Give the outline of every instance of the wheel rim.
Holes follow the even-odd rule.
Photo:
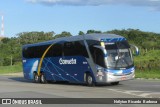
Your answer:
[[[41,81],[44,82],[44,75],[41,75]]]
[[[91,85],[93,80],[92,79],[92,78],[89,74],[88,79],[88,84],[90,84]]]
[[[39,78],[37,74],[35,74],[35,81],[38,82],[38,78]]]

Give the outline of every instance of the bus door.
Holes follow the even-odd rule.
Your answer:
[[[104,51],[103,47],[99,46],[94,46],[90,48],[91,53],[93,61],[94,61],[97,71],[95,75],[97,83],[98,82],[105,82],[106,78],[105,74],[104,73],[104,68],[106,68],[105,57],[105,49]]]

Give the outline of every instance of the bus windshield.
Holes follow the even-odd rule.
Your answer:
[[[133,61],[131,55],[130,49],[129,49],[130,47],[128,43],[126,42],[128,41],[124,41],[122,42],[110,43],[106,43],[105,47],[107,52],[107,58],[105,62],[106,62],[107,68],[119,69],[124,68],[124,69],[129,67],[132,66],[133,66]]]

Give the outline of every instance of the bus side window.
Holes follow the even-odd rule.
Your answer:
[[[63,47],[64,55],[65,56],[74,56],[78,54],[76,52],[75,49],[73,42],[65,42]]]
[[[40,46],[36,46],[25,48],[23,50],[23,54],[24,58],[41,58],[44,53],[46,50],[50,45],[44,45]],[[54,44],[48,51],[45,56],[46,57],[50,57],[55,56],[53,57],[62,56],[62,45],[60,44]]]
[[[104,54],[102,50],[97,48],[95,48],[93,54],[93,59],[96,64],[100,66],[105,67],[104,56]]]
[[[77,53],[74,53],[80,56],[83,56],[87,58],[89,57],[88,54],[87,50],[86,49],[86,45],[85,47],[84,41],[75,41],[74,44],[75,48],[75,52]]]
[[[28,47],[24,47],[26,48],[23,48],[23,57],[25,58],[29,58],[28,49]]]
[[[54,44],[49,51],[49,56],[52,57],[52,56],[55,57],[61,57],[62,55],[62,44]]]
[[[41,46],[38,46],[34,47],[33,51],[35,59],[36,58],[41,58],[45,51],[49,46],[50,45],[45,45]]]

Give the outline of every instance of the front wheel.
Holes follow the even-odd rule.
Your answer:
[[[94,86],[95,84],[93,81],[93,76],[92,78],[91,74],[86,74],[86,82],[87,86]]]
[[[37,73],[34,73],[34,78],[33,82],[38,83],[40,82],[40,79]]]

